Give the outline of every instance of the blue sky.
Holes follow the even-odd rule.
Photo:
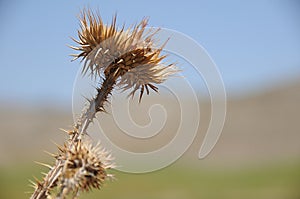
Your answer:
[[[274,85],[279,85],[286,81],[292,80],[300,77],[300,4],[295,0],[282,1],[278,0],[228,1],[160,1],[156,0],[148,1],[119,1],[115,0],[107,1],[81,1],[77,0],[69,1],[64,0],[56,1],[35,1],[31,0],[21,1],[0,1],[0,20],[1,24],[0,41],[1,70],[0,75],[0,101],[5,101],[39,103],[52,101],[57,102],[70,103],[74,79],[80,66],[79,62],[70,62],[73,51],[66,46],[73,43],[69,36],[77,38],[78,21],[77,17],[81,8],[86,7],[99,9],[102,17],[106,22],[110,21],[113,14],[117,12],[119,25],[125,22],[129,24],[137,22],[145,16],[150,16],[150,26],[158,26],[173,29],[184,33],[193,38],[206,49],[217,65],[224,80],[229,97],[249,93]]]

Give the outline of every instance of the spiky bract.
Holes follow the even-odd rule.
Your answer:
[[[84,141],[79,141],[70,147],[66,145],[67,146],[60,147],[60,153],[57,157],[57,159],[64,163],[63,164],[62,174],[59,176],[58,184],[61,188],[62,193],[61,194],[65,195],[71,193],[76,195],[79,192],[88,191],[93,188],[97,188],[100,189],[106,179],[112,177],[111,175],[107,173],[107,170],[113,168],[114,166],[111,155],[98,144],[94,147],[90,142]]]
[[[149,87],[157,92],[158,88],[153,84],[159,84],[166,80],[167,76],[175,72],[173,64],[166,65],[161,62],[167,56],[161,54],[164,46],[156,46],[154,39],[155,35],[159,29],[145,29],[148,23],[148,19],[144,19],[138,24],[125,30],[124,25],[119,30],[116,26],[116,15],[113,19],[111,24],[109,25],[104,24],[100,16],[88,10],[83,10],[80,20],[81,28],[78,32],[79,40],[73,39],[80,45],[72,48],[81,52],[79,54],[73,55],[76,59],[81,57],[84,62],[82,73],[85,74],[89,71],[90,75],[94,77],[100,76],[101,78],[104,74],[105,77],[114,73],[118,85],[125,90],[132,89],[131,95],[133,96],[138,89],[141,89],[140,100],[143,94],[145,88],[149,95]]]

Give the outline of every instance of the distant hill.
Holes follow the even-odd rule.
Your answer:
[[[226,122],[220,139],[213,151],[202,163],[212,163],[216,162],[224,164],[240,164],[244,162],[258,162],[278,160],[300,159],[300,82],[283,86],[272,90],[268,90],[263,93],[243,99],[232,99],[228,101]],[[41,151],[45,149],[51,151],[55,151],[55,147],[49,140],[54,140],[59,143],[63,142],[64,134],[59,132],[58,128],[69,128],[72,123],[72,117],[71,110],[67,110],[55,109],[55,107],[21,107],[14,104],[4,105],[0,105],[0,124],[1,128],[0,139],[0,165],[14,163],[21,160],[30,162],[44,155]],[[180,113],[177,102],[163,95],[150,95],[153,97],[145,97],[143,103],[139,105],[130,105],[130,110],[134,121],[140,125],[145,125],[151,121],[146,113],[148,105],[153,101],[161,103],[165,106],[168,116],[166,123],[160,134],[148,140],[142,139],[133,139],[121,133],[120,129],[115,125],[111,114],[105,114],[101,115],[105,132],[109,130],[108,136],[118,145],[133,151],[147,151],[156,149],[162,147],[174,136],[180,120]],[[195,141],[184,157],[196,158],[201,143],[206,130],[210,115],[210,104],[201,100],[201,127]]]

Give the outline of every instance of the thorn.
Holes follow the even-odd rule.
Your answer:
[[[51,156],[52,157],[56,157],[57,155],[49,152],[45,150],[44,149],[44,153],[45,153]]]
[[[78,47],[73,46],[69,45],[67,45],[68,47],[74,50],[80,50],[80,48]]]
[[[36,161],[34,161],[35,163],[40,165],[43,166],[48,167],[46,168],[52,169],[52,166],[51,166],[47,164]]]
[[[139,103],[140,103],[144,92],[144,85],[141,86],[141,87],[139,99]]]
[[[70,54],[68,55],[73,57],[73,59],[71,61],[75,59],[75,60],[79,58],[77,56],[79,55],[75,54]]]
[[[102,112],[106,114],[108,114],[107,110],[103,108],[102,109],[101,113]]]
[[[71,61],[72,62],[78,59],[78,57],[74,57]],[[72,55],[71,54],[71,56],[72,56]]]
[[[121,59],[116,63],[118,64],[123,62],[125,60]]]
[[[149,93],[149,89],[147,83],[145,86],[147,94],[148,96],[150,92]]]
[[[34,176],[33,177],[36,182],[35,184],[37,187],[42,186],[41,182]]]
[[[33,177],[37,184],[39,181],[35,176],[34,176]]]
[[[99,48],[96,53],[95,56],[96,58],[100,52],[101,50],[102,52],[102,48]]]
[[[110,50],[108,49],[106,50],[105,50],[103,54],[105,54]]]
[[[64,131],[62,132],[69,134],[67,135],[71,135],[74,134],[74,130],[67,130],[60,128],[58,129],[62,131]]]
[[[35,188],[37,186],[36,183],[29,179],[30,180],[28,180],[30,184],[28,185],[32,187],[34,186]]]
[[[64,152],[63,146],[61,146],[52,140],[51,141],[52,143],[57,146],[58,149],[62,152]]]
[[[34,185],[29,184],[28,186],[34,189],[38,188],[36,187],[38,186]]]
[[[158,88],[155,86],[151,84],[148,84],[150,88],[154,90],[156,92],[158,92]]]
[[[82,96],[83,98],[90,103],[91,103],[92,100],[87,97],[83,95]],[[96,87],[92,85],[95,89]]]
[[[66,133],[69,134],[71,133],[69,131],[62,128],[59,128],[60,131],[61,129],[61,131]]]

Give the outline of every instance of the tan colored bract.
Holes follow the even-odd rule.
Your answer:
[[[62,160],[65,163],[63,167],[63,175],[60,176],[59,183],[65,187],[65,191],[70,192],[77,194],[78,191],[88,191],[93,188],[97,188],[100,189],[104,182],[108,178],[112,176],[106,172],[109,169],[114,168],[114,164],[112,163],[113,157],[99,144],[94,146],[86,141],[85,142],[79,141],[77,144],[70,147],[65,146],[60,148],[61,152],[57,157],[58,160]]]
[[[117,83],[123,90],[132,89],[131,93],[128,95],[132,95],[139,89],[141,89],[140,100],[144,92],[145,88],[149,95],[149,88],[150,88],[157,92],[157,87],[153,84],[159,84],[166,80],[167,77],[176,71],[173,64],[164,65],[161,61],[167,56],[161,54],[164,44],[158,47],[155,43],[154,37],[159,30],[160,29],[145,29],[148,23],[148,19],[143,19],[139,24],[129,27],[126,31],[124,25],[119,30],[116,26],[116,16],[114,16],[110,25],[105,25],[99,15],[94,13],[89,10],[84,10],[81,15],[80,22],[81,28],[78,32],[79,40],[73,39],[80,46],[76,47],[70,46],[81,53],[73,55],[76,59],[81,58],[84,63],[82,72],[84,74],[88,73],[92,76],[100,76],[104,73],[106,77],[115,69],[119,70],[116,79],[121,77]]]

